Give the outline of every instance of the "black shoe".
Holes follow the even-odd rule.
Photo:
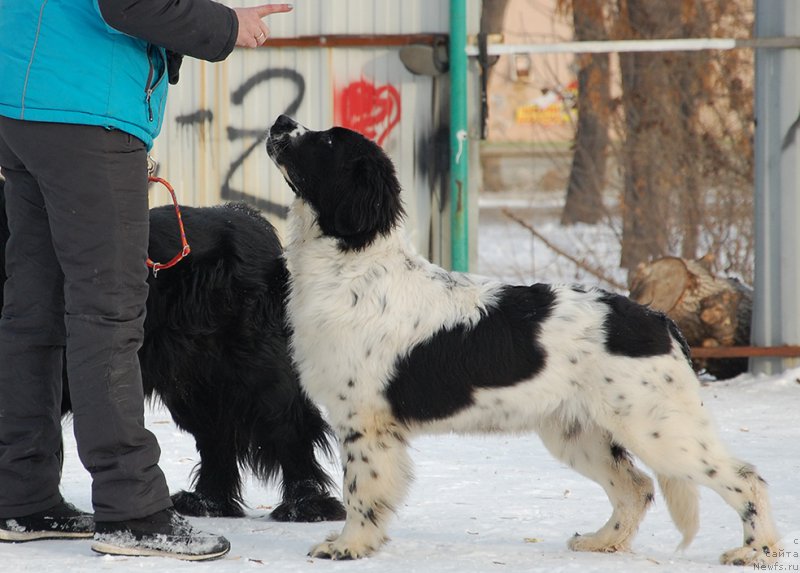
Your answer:
[[[10,518],[0,518],[0,542],[24,542],[42,539],[67,539],[92,537],[94,532],[94,523],[92,514],[82,512],[67,502],[62,502],[46,510],[22,517]]]
[[[228,540],[223,537],[194,530],[186,520],[170,508],[143,518],[117,522],[97,522],[92,550],[101,554],[136,556],[163,556],[186,560],[210,560],[224,556],[231,549]]]

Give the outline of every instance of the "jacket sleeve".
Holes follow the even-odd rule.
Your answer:
[[[230,8],[212,0],[97,0],[99,11],[107,25],[123,33],[139,38],[177,53],[213,62],[224,60],[233,50],[238,32],[238,20],[234,11]]]

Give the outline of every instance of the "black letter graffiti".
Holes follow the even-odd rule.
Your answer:
[[[256,140],[242,154],[231,163],[221,189],[221,197],[226,200],[239,200],[244,201],[260,209],[266,213],[285,219],[288,212],[288,207],[265,199],[258,198],[243,191],[235,190],[230,187],[230,182],[235,172],[239,169],[250,154],[265,141],[268,126],[261,129],[240,129],[229,126],[227,129],[229,141],[255,136]],[[282,113],[286,115],[292,116],[296,113],[303,101],[305,92],[305,81],[301,74],[292,69],[284,68],[266,69],[256,74],[247,80],[231,94],[231,102],[236,105],[241,105],[246,95],[258,84],[275,79],[286,79],[295,83],[297,90],[296,96]]]
[[[213,119],[213,112],[205,109],[201,109],[191,114],[181,115],[176,117],[175,120],[177,124],[183,126],[196,124],[201,125],[204,123],[210,123]]]

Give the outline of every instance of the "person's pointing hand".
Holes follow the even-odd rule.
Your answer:
[[[266,4],[258,6],[243,8],[233,8],[237,16],[239,24],[236,46],[254,48],[262,44],[266,40],[270,33],[270,29],[262,19],[272,14],[290,12],[294,7],[290,4]]]

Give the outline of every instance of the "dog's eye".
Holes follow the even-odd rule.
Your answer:
[[[332,146],[332,140],[329,134],[322,137],[323,144],[324,143],[328,146]]]

